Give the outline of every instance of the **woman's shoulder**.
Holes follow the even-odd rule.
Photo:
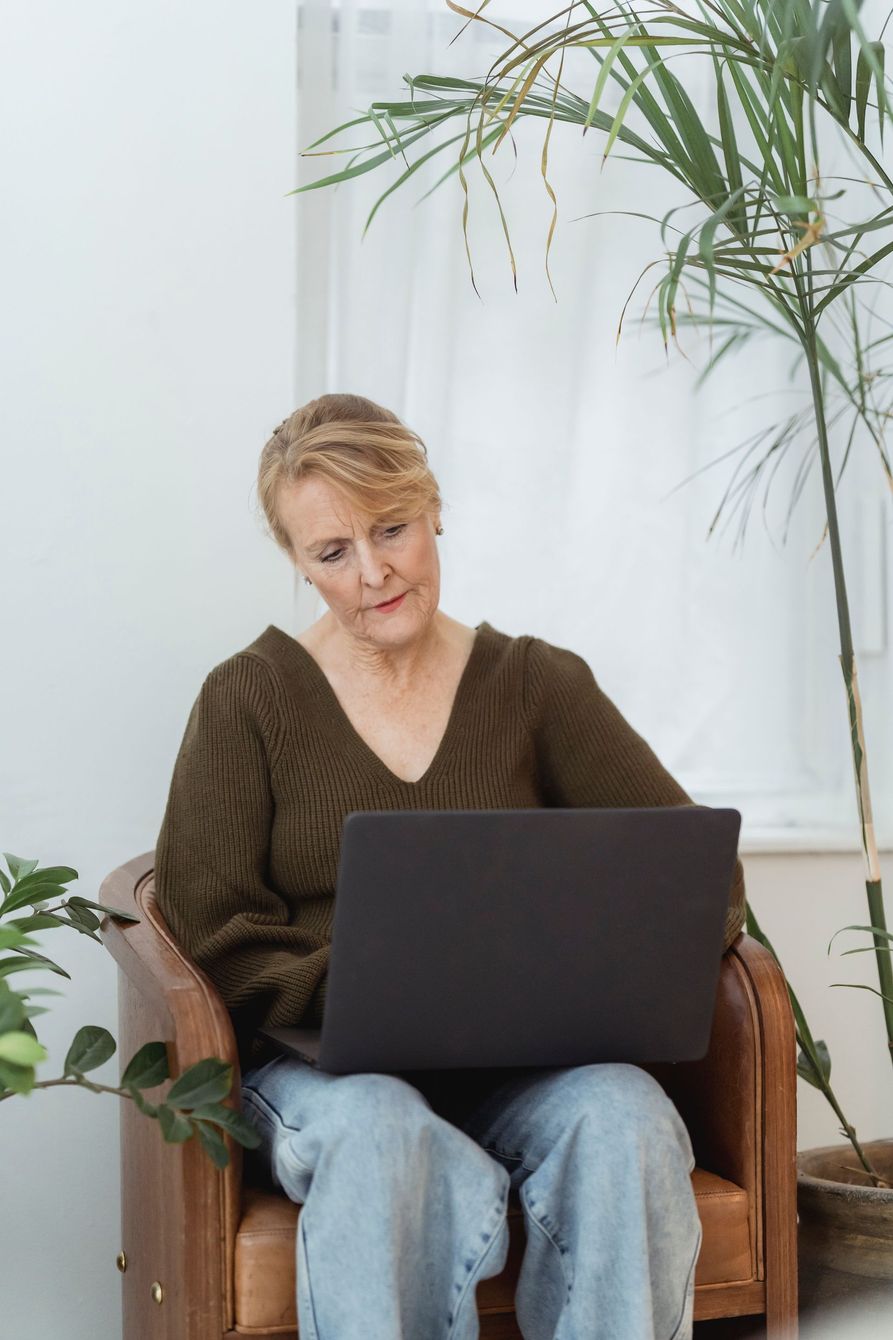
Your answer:
[[[289,650],[285,643],[295,641],[273,625],[269,626],[249,643],[214,664],[206,673],[200,689],[200,700],[224,709],[249,710],[259,717],[267,717],[280,711],[286,686],[283,677],[289,665]]]
[[[512,658],[524,669],[525,673],[538,680],[544,677],[574,680],[592,675],[589,664],[581,654],[566,646],[554,643],[536,634],[507,634],[485,621],[478,627],[487,630],[493,641],[504,656]]]
[[[595,681],[588,663],[578,652],[532,633],[511,634],[485,621],[478,625],[479,634],[485,637],[489,650],[489,665],[499,681],[501,694],[518,702],[528,722],[534,725],[551,712],[551,705],[557,700],[566,704],[580,703],[591,696]]]

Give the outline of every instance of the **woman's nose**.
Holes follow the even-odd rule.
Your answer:
[[[366,546],[360,545],[358,549],[358,561],[362,578],[368,584],[376,587],[383,584],[389,572],[389,568],[385,556],[377,552],[374,546]]]

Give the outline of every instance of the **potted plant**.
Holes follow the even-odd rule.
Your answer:
[[[67,895],[66,885],[78,877],[72,867],[39,867],[37,862],[2,853],[10,874],[0,873],[0,1101],[32,1094],[34,1090],[76,1085],[96,1093],[113,1093],[133,1102],[146,1117],[157,1120],[166,1142],[180,1143],[196,1136],[217,1168],[227,1167],[229,1154],[221,1132],[226,1132],[242,1146],[255,1149],[260,1141],[256,1131],[240,1113],[224,1103],[233,1086],[232,1066],[218,1058],[207,1058],[185,1069],[158,1101],[150,1102],[144,1094],[169,1080],[167,1049],[163,1042],[149,1042],[139,1049],[123,1069],[118,1086],[103,1085],[86,1077],[114,1055],[117,1043],[106,1029],[86,1024],[77,1030],[65,1058],[61,1076],[38,1080],[35,1068],[49,1056],[32,1021],[48,1010],[33,999],[61,994],[45,987],[19,987],[21,973],[49,972],[71,980],[66,970],[36,949],[35,932],[66,927],[101,943],[96,932],[100,925],[99,911],[118,920],[136,922],[140,918],[75,895]]]
[[[808,412],[766,433],[767,448],[753,478],[807,425],[820,461],[847,711],[868,901],[866,923],[843,928],[870,936],[869,943],[845,952],[874,952],[889,1047],[893,1056],[893,974],[882,887],[830,449],[830,433],[843,415],[828,412],[832,397],[852,420],[843,465],[859,427],[876,455],[885,485],[893,487],[893,474],[882,436],[889,412],[876,398],[886,373],[879,361],[893,336],[866,339],[862,290],[880,280],[880,267],[893,252],[893,182],[876,150],[890,106],[883,41],[868,39],[856,0],[704,0],[691,15],[669,0],[650,0],[647,6],[616,0],[604,7],[575,2],[520,36],[482,14],[445,0],[453,12],[505,35],[509,43],[483,79],[406,74],[407,96],[371,104],[368,112],[327,132],[304,150],[304,156],[351,152],[348,167],[300,187],[294,194],[340,183],[394,161],[401,171],[370,210],[364,233],[383,200],[437,153],[460,141],[457,158],[426,195],[455,173],[467,198],[466,170],[476,161],[499,200],[483,151],[499,149],[520,117],[540,117],[545,124],[541,171],[552,202],[556,201],[547,173],[548,142],[556,121],[604,134],[603,162],[622,144],[634,161],[661,167],[686,188],[699,217],[686,231],[655,216],[665,253],[658,261],[657,316],[666,350],[684,324],[705,326],[723,337],[704,373],[758,331],[796,350],[808,396]],[[829,1048],[814,1037],[789,983],[799,1046],[798,1073],[827,1097],[848,1143],[799,1155],[800,1213],[804,1240],[819,1263],[893,1278],[893,1140],[863,1144],[832,1089]],[[698,113],[674,60],[691,52],[710,62],[714,81],[712,122]],[[842,189],[829,191],[820,170],[823,144],[837,135],[862,167]],[[565,52],[575,47],[594,60],[592,82],[579,93],[562,82]],[[836,1205],[856,1208],[860,1243],[872,1236],[872,1251],[859,1246],[843,1260],[838,1250],[844,1230],[833,1214]],[[375,127],[373,143],[349,150],[320,147],[337,135],[365,124]],[[413,146],[442,129],[448,133],[412,159]],[[746,930],[772,950],[749,907]],[[845,317],[846,336],[829,329],[835,311]],[[508,222],[500,204],[499,211],[514,275]],[[630,125],[634,108],[649,135]],[[687,312],[677,312],[680,292],[687,298]]]

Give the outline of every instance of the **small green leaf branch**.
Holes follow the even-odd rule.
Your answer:
[[[0,869],[0,883],[4,896],[0,909],[0,920],[29,906],[31,912],[0,925],[0,1001],[0,1101],[52,1087],[76,1085],[96,1093],[111,1093],[134,1102],[144,1115],[158,1121],[164,1140],[181,1144],[195,1135],[216,1167],[225,1168],[230,1160],[223,1132],[248,1149],[260,1144],[257,1131],[240,1113],[223,1103],[232,1090],[233,1067],[219,1058],[207,1058],[190,1066],[175,1079],[161,1101],[151,1103],[144,1094],[170,1079],[166,1045],[159,1040],[144,1044],[128,1062],[117,1086],[98,1083],[86,1076],[114,1056],[117,1042],[106,1029],[89,1024],[78,1029],[66,1055],[62,1076],[45,1080],[36,1078],[36,1066],[49,1058],[31,1020],[48,1010],[32,1002],[30,997],[61,994],[46,988],[14,989],[8,978],[23,971],[49,971],[71,980],[69,974],[56,962],[37,952],[32,932],[66,926],[99,942],[97,910],[122,921],[137,922],[138,917],[76,895],[68,897],[65,885],[79,876],[68,866],[38,868],[38,862],[3,853],[11,878]]]

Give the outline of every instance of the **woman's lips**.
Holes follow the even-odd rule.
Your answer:
[[[393,600],[373,607],[375,610],[383,612],[388,612],[399,607],[406,594],[406,591]]]

